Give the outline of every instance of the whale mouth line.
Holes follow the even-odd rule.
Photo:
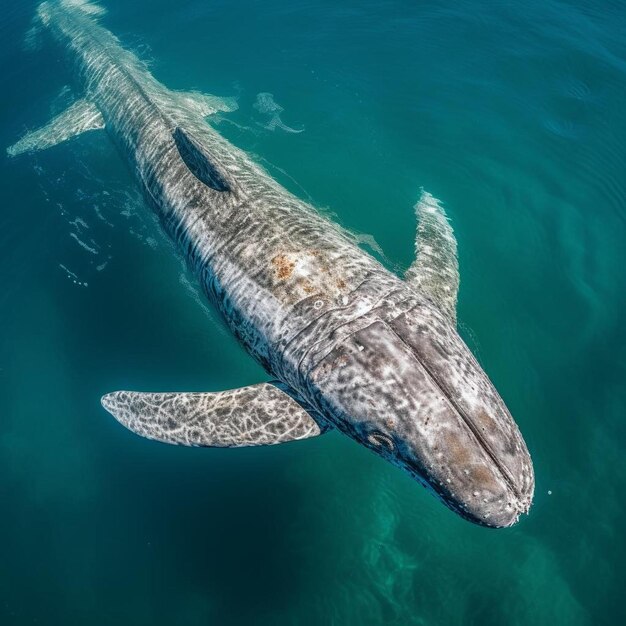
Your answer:
[[[413,348],[405,342],[403,338],[390,325],[389,327],[392,331],[409,349],[414,358],[432,382],[440,391],[445,399],[469,429],[479,444],[497,468],[504,481],[515,497],[519,505],[523,507],[522,501],[523,501],[521,490],[517,487],[509,471],[500,460],[488,442],[487,442],[474,422],[464,409],[461,408],[446,388],[428,366],[425,365]]]
[[[428,367],[422,364],[425,370],[429,376],[441,391],[446,399],[468,427],[476,439],[492,461],[517,499],[521,499],[521,493],[515,484],[509,471],[495,453],[480,431],[466,411],[462,409],[446,390]]]

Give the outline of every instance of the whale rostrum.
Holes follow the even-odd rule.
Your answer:
[[[120,391],[104,395],[102,405],[127,428],[145,437],[169,443],[198,446],[242,446],[275,444],[315,436],[334,428],[410,474],[461,516],[482,526],[508,527],[531,507],[535,478],[528,449],[503,401],[456,330],[456,308],[459,279],[456,238],[441,203],[425,191],[414,208],[418,219],[415,260],[402,280],[357,245],[356,238],[282,187],[247,154],[227,141],[204,119],[210,114],[237,108],[233,99],[167,89],[152,76],[145,65],[98,22],[104,10],[90,2],[50,0],[38,6],[39,25],[61,43],[73,65],[84,96],[42,128],[28,133],[6,151],[10,156],[50,147],[86,131],[104,129],[131,167],[147,201],[195,273],[203,290],[248,352],[263,365],[273,381],[232,390],[206,393]]]

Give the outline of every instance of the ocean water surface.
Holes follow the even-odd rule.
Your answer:
[[[461,282],[458,317],[462,334],[504,398],[528,443],[537,474],[534,506],[516,527],[496,531],[477,527],[455,516],[409,477],[338,433],[272,448],[217,450],[172,447],[139,438],[117,424],[100,406],[99,396],[114,389],[219,391],[268,379],[224,328],[142,199],[123,160],[103,132],[91,132],[44,152],[10,158],[3,151],[27,130],[41,125],[80,95],[63,49],[30,29],[36,1],[5,3],[0,20],[0,278],[0,537],[0,624],[353,625],[382,624],[579,625],[626,623],[624,588],[626,577],[626,329],[626,5],[619,0],[501,2],[307,1],[106,0],[102,24],[148,64],[155,77],[168,87],[237,97],[239,110],[209,120],[230,141],[249,152],[283,185],[362,237],[363,245],[400,273],[414,257],[415,205],[422,187],[444,203],[458,239]]]

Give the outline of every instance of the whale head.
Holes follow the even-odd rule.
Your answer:
[[[530,508],[534,487],[534,474],[528,450],[513,419],[488,378],[452,325],[438,309],[426,302],[390,321],[378,320],[349,336],[310,370],[309,384],[317,405],[340,430],[392,463],[402,468],[437,495],[448,507],[472,522],[489,527],[510,527]]]

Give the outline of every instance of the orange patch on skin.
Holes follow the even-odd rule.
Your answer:
[[[272,259],[271,262],[274,267],[276,275],[279,280],[285,280],[289,278],[292,274],[295,267],[295,262],[291,261],[287,256],[283,254],[279,254]]]
[[[498,485],[494,485],[494,478],[491,472],[486,468],[481,466],[477,466],[472,468],[471,472],[471,476],[475,485],[477,485],[477,488],[489,490],[496,490]]]
[[[302,287],[305,293],[310,294],[314,293],[315,292],[315,288],[311,283],[310,281],[306,280],[304,281],[303,282]]]
[[[462,467],[472,463],[472,456],[468,453],[467,448],[459,438],[459,437],[445,430],[443,430],[440,434],[444,447],[446,450],[446,456],[455,466]]]

